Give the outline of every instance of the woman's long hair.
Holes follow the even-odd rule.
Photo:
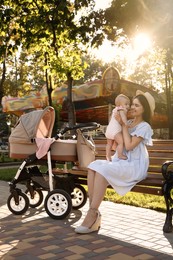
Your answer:
[[[149,104],[147,100],[144,95],[138,94],[140,95],[135,96],[135,98],[137,98],[143,107],[144,108],[143,119],[145,121],[150,124],[151,124],[151,112]]]

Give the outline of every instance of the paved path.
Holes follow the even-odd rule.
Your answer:
[[[173,233],[163,234],[162,228],[165,218],[165,214],[151,210],[107,202],[103,202],[101,207],[102,217],[102,226],[98,233],[83,235],[75,234],[74,229],[82,221],[81,214],[85,214],[88,206],[87,204],[81,209],[76,211],[72,211],[69,217],[63,220],[52,220],[45,212],[43,205],[36,209],[29,209],[25,215],[19,216],[11,214],[6,206],[6,202],[9,195],[8,183],[0,181],[0,259],[9,260],[28,260],[49,259],[53,260],[60,259],[72,260],[83,259],[95,259],[100,260],[104,259],[129,260],[133,259],[138,260],[173,259]]]

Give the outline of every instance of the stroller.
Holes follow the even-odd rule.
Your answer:
[[[13,130],[9,138],[10,154],[10,158],[23,159],[22,163],[18,169],[14,179],[9,183],[10,189],[10,194],[7,200],[7,205],[9,209],[13,214],[18,215],[24,214],[28,209],[28,207],[34,208],[40,206],[44,198],[43,191],[48,191],[44,201],[44,206],[47,213],[52,219],[62,219],[68,216],[72,208],[79,209],[85,205],[87,198],[87,193],[82,185],[75,183],[75,176],[68,174],[63,174],[63,176],[57,176],[53,174],[52,167],[55,168],[57,164],[63,166],[69,163],[74,166],[78,160],[77,155],[77,140],[70,137],[70,139],[63,139],[65,133],[71,130],[84,130],[88,131],[97,129],[100,126],[96,123],[79,124],[72,127],[66,127],[58,133],[55,137],[51,138],[53,128],[55,119],[55,113],[54,108],[49,106],[42,110],[38,110],[22,115]],[[25,193],[17,187],[18,183],[22,183],[26,185]]]

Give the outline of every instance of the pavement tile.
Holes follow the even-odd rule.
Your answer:
[[[114,254],[108,257],[110,258],[107,259],[112,260],[118,259],[121,260],[133,260],[134,258],[125,254],[121,253],[118,253]]]
[[[107,251],[109,249],[104,247],[100,248],[99,246],[99,248],[95,248],[94,251],[95,252],[100,254]]]
[[[70,260],[76,260],[83,259],[85,258],[81,255],[76,254],[74,255],[68,256],[63,259]]]
[[[150,255],[145,254],[141,254],[141,255],[136,256],[132,259],[134,259],[137,260],[135,259],[140,260],[149,260],[154,258]]]
[[[52,259],[50,258],[55,257],[57,256],[51,253],[45,253],[47,254],[40,255],[39,258],[42,259]]]
[[[46,246],[45,245],[44,250],[49,251],[54,250],[58,248],[59,250],[59,246],[55,245],[48,245],[50,246]]]
[[[75,246],[71,246],[66,248],[68,250],[78,254],[82,254],[91,251],[89,249],[76,245]]]
[[[42,205],[36,209],[29,208],[25,214],[21,216],[13,215],[8,209],[6,203],[9,194],[8,183],[0,181],[0,191],[3,195],[3,198],[0,198],[0,259],[9,260],[25,260],[30,259],[35,260],[44,259],[55,260],[60,259],[75,260],[79,259],[106,260],[112,259],[121,260],[129,260],[133,259],[140,260],[169,260],[173,260],[173,234],[164,234],[162,230],[163,224],[165,220],[165,214],[150,210],[114,203],[107,201],[103,202],[100,209],[102,214],[102,226],[98,233],[97,232],[83,235],[75,234],[74,228],[82,222],[83,218],[87,211],[88,203],[80,210],[72,211],[67,219],[59,220],[51,219],[46,213]]]

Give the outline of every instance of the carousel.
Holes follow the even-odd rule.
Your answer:
[[[102,79],[89,82],[79,86],[73,86],[72,93],[72,99],[75,107],[76,119],[77,123],[90,122],[96,122],[102,125],[107,125],[111,114],[111,112],[114,107],[114,101],[116,96],[121,93],[127,95],[131,99],[135,96],[136,90],[140,89],[142,91],[151,93],[155,99],[156,103],[156,107],[154,115],[152,119],[152,127],[156,129],[157,128],[168,128],[168,120],[166,110],[166,99],[164,93],[158,93],[155,91],[133,82],[121,79],[120,75],[117,69],[113,67],[109,67],[103,74]],[[20,116],[24,113],[26,113],[36,109],[42,109],[49,105],[48,102],[48,97],[46,87],[44,86],[41,91],[36,93],[34,92],[27,96],[21,98],[15,97],[3,97],[2,102],[3,112],[10,113]],[[53,90],[52,95],[52,101],[54,105],[62,105],[62,109],[60,113],[61,119],[63,121],[68,121],[68,112],[67,108],[65,104],[65,99],[67,95],[67,85],[63,85]]]

